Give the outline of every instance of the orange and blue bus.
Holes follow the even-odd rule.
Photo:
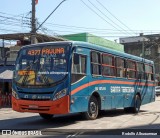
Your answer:
[[[155,70],[153,61],[152,61],[125,53],[117,51],[104,47],[83,42],[67,41],[62,42],[53,42],[37,44],[22,47],[18,54],[15,65],[15,70],[13,75],[12,96],[12,109],[19,112],[28,112],[39,113],[40,116],[45,119],[51,119],[54,115],[59,114],[78,113],[82,113],[85,118],[93,120],[97,118],[100,111],[103,110],[107,110],[119,108],[124,108],[125,111],[129,112],[138,113],[140,109],[140,106],[155,101]]]

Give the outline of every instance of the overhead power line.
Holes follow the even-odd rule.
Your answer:
[[[129,30],[132,31],[132,29],[131,29],[124,23],[120,20],[112,13],[103,5],[100,1],[96,0],[99,4],[100,5],[111,15],[124,26]]]
[[[46,22],[55,11],[59,8],[61,4],[65,2],[67,0],[62,0],[56,7],[47,17],[38,27],[37,29],[36,27],[36,31]]]
[[[118,21],[120,22],[118,23],[120,23],[128,29],[128,30],[134,32],[132,33],[136,33],[131,29],[124,23],[120,20],[113,14],[100,2],[97,0],[96,0],[97,2],[98,4],[99,2],[99,6],[100,5],[112,16]]]
[[[72,26],[59,24],[47,23],[45,24],[53,26],[51,25],[53,25],[55,29],[54,30],[47,27],[48,28],[44,27],[40,27],[43,29],[39,30],[45,33],[50,33],[54,34],[59,33],[81,33],[77,30],[83,30],[81,31],[91,33],[95,34],[95,33],[99,35],[100,36],[104,36],[106,33],[106,35],[111,34],[116,34],[114,35],[121,34],[120,36],[121,36],[125,33],[121,30],[109,29],[103,28],[97,29],[99,28],[91,28],[79,26]],[[18,22],[16,17],[15,19],[17,20],[13,20],[12,21],[13,17],[10,19],[7,18],[9,18],[8,16],[6,17],[8,20],[6,21],[0,21],[1,28],[6,28],[8,29],[6,30],[3,29],[3,32],[8,31],[6,32],[13,31],[18,30],[23,31],[24,29],[29,31],[30,27],[30,22],[24,20],[24,22],[22,19],[21,23],[19,20]],[[156,30],[144,30],[143,32],[146,33],[155,33],[153,32],[159,33],[160,31]],[[137,35],[138,34],[139,34],[138,32],[141,32],[143,31],[141,30],[134,30],[137,31]],[[3,18],[1,17],[0,16],[0,20],[5,18]],[[14,28],[16,27],[17,29]],[[61,29],[64,28],[63,30]],[[5,17],[4,15],[3,17]],[[6,26],[8,27],[5,27]]]
[[[104,31],[123,31],[119,29],[111,29],[101,28],[87,27],[78,26],[68,25],[56,24],[50,23],[46,23],[47,26],[52,26],[61,28],[70,29],[71,28],[78,29],[83,30],[81,29],[91,30]],[[126,31],[128,31],[127,29]]]
[[[0,12],[0,27],[1,33],[15,32],[17,33],[18,31],[18,33],[26,31],[27,32],[28,32],[30,28],[29,23],[30,25],[30,18],[26,17],[28,16],[24,17],[24,13],[23,15],[15,15],[2,12]]]
[[[62,28],[68,29],[66,28],[71,29],[71,28],[74,29],[72,28],[77,29],[82,29],[91,30],[106,31],[111,31],[115,32],[118,31],[118,32],[123,30],[118,29],[117,31],[117,29],[113,29],[99,28],[90,27],[78,26],[70,25],[58,24],[50,23],[46,23],[47,26],[52,26]],[[126,28],[126,31],[130,31],[141,32],[160,32],[160,30],[127,30]]]
[[[13,16],[7,16],[3,14],[2,15],[0,11],[0,23],[6,23],[10,22],[11,24],[11,22],[16,23],[22,23],[20,22],[28,23],[26,22],[30,23],[30,20],[28,18],[24,17],[17,17],[16,15],[12,17]]]
[[[47,23],[46,22],[47,26],[48,27],[44,27],[43,25],[43,29],[40,29],[40,31],[44,32],[42,33],[47,33],[51,35],[54,34],[55,36],[55,32],[56,33],[64,35],[61,33],[68,34],[72,34],[81,33],[85,32],[97,35],[98,36],[111,35],[115,35],[115,36],[119,35],[120,37],[124,37],[125,34],[127,34],[122,31],[110,29],[102,28],[100,30],[96,30],[96,28],[90,28],[84,27],[84,28],[81,26],[72,26],[59,24]],[[140,32],[142,32],[142,30],[135,30],[137,31],[137,35],[139,35]],[[151,30],[145,30],[146,32],[143,31],[145,33],[151,34],[151,32],[148,32]],[[50,29],[49,26],[54,26],[54,29]],[[159,31],[155,31],[159,33],[160,31],[159,29]],[[153,35],[153,32],[152,33]]]
[[[118,27],[123,31],[127,33],[128,34],[132,34],[130,33],[123,28],[119,25],[116,23],[111,19],[104,13],[94,4],[89,0],[88,0],[91,5],[96,9],[103,15],[111,22]]]
[[[119,29],[113,25],[104,18],[101,16],[94,10],[89,6],[82,0],[81,1],[82,3],[93,12],[99,17],[103,20],[108,24],[110,25],[117,30]]]
[[[17,30],[17,29],[14,30],[14,29],[3,29],[3,28],[0,28],[1,31],[5,31],[5,32],[16,32],[16,33],[22,32],[22,30]],[[23,31],[24,31],[24,30]]]
[[[14,17],[23,17],[29,19],[31,18],[27,17],[27,15],[31,12],[28,12],[16,15],[14,14],[12,14],[1,12],[0,13],[2,15]],[[23,16],[26,15],[26,17]]]
[[[0,20],[1,21],[10,20],[21,21],[20,19],[15,18],[11,17],[7,17],[3,16],[0,15],[0,19],[1,18],[4,20]]]
[[[4,26],[8,25],[7,26],[13,27],[11,26],[18,27],[23,27],[30,28],[29,24],[28,26],[26,25],[24,25],[20,23],[21,24],[13,23],[15,24],[11,23],[1,23],[0,21],[0,25]]]
[[[107,31],[105,30],[99,30],[84,28],[86,29],[80,28],[74,28],[75,26],[74,27],[70,26],[64,27],[60,25],[60,26],[57,24],[53,25],[54,27],[54,29],[50,28],[49,28],[48,24],[47,27],[42,26],[44,27],[39,31],[47,32],[49,31],[53,32],[64,33],[69,33],[67,34],[72,33],[72,34],[75,33],[73,34],[86,32],[88,33],[99,34],[101,35],[108,34],[106,35],[111,34],[115,34],[115,35],[119,34],[123,35],[124,33],[124,35],[127,33],[123,32],[120,32],[122,31],[109,29]],[[146,31],[143,33],[150,33],[152,32]],[[139,33],[137,29],[137,34],[138,36],[140,31],[141,32],[140,30]],[[160,32],[160,30],[158,31],[155,32]],[[52,27],[52,24],[51,25]]]

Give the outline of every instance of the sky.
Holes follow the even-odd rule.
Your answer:
[[[87,32],[113,41],[122,37],[127,37],[136,36],[140,34],[138,33],[151,34],[160,33],[160,0],[66,0],[51,16],[43,25],[41,30],[38,31],[44,33],[51,35],[61,35],[78,33]],[[1,0],[0,9],[0,34],[6,33],[27,32],[31,30],[30,26],[31,8],[31,0]],[[36,6],[36,17],[38,21],[37,26],[43,22],[46,18],[55,8],[62,0],[38,0],[38,4]]]

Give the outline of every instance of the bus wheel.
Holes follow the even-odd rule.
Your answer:
[[[134,108],[133,106],[132,111],[134,113],[138,113],[140,110],[141,103],[141,99],[139,95],[136,95],[135,98]]]
[[[83,113],[84,118],[88,120],[93,120],[97,118],[99,110],[98,107],[98,103],[97,99],[93,96],[92,96],[89,101],[88,110],[88,111]]]
[[[53,116],[54,115],[50,114],[39,113],[40,116],[44,119],[49,120],[53,118]]]
[[[124,111],[127,113],[130,113],[132,109],[132,107],[127,107],[125,109],[124,107]]]

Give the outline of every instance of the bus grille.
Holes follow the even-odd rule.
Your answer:
[[[23,100],[36,101],[50,101],[52,99],[33,99],[21,98]]]
[[[18,91],[19,93],[28,94],[53,94],[53,92],[26,92]]]

